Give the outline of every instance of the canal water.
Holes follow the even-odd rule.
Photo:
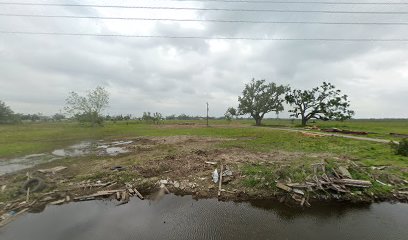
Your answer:
[[[270,201],[260,201],[243,203],[225,202],[220,202],[215,199],[195,200],[190,196],[181,197],[169,195],[157,202],[133,198],[127,205],[116,206],[117,202],[107,201],[97,201],[74,203],[58,206],[50,206],[40,213],[29,213],[0,229],[0,240],[61,240],[84,239],[92,240],[117,239],[228,239],[292,239],[335,240],[340,239],[377,240],[408,240],[408,205],[384,203],[367,205],[329,204],[314,204],[310,209],[304,209],[289,207]]]

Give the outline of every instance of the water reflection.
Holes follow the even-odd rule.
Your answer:
[[[408,234],[408,221],[406,217],[408,213],[408,204],[391,204],[387,203],[358,206],[339,203],[315,205],[310,209],[291,208],[275,202],[267,201],[257,201],[249,203],[220,202],[216,199],[194,200],[189,196],[180,197],[172,195],[168,195],[160,201],[142,201],[134,198],[126,205],[116,206],[116,202],[106,201],[98,201],[75,203],[58,206],[47,207],[44,212],[37,214],[28,214],[0,230],[0,239],[4,240],[35,239],[93,239],[97,240],[110,239],[239,239],[311,239],[315,240],[360,239],[378,240],[383,239],[405,239]]]
[[[294,219],[301,216],[313,216],[321,218],[341,217],[346,214],[350,212],[354,213],[360,211],[370,211],[372,205],[368,203],[359,203],[337,202],[325,202],[313,203],[312,207],[308,208],[300,208],[299,206],[289,205],[283,204],[277,201],[271,200],[256,200],[250,202],[251,206],[268,211],[274,212],[276,214],[280,217],[287,220]]]

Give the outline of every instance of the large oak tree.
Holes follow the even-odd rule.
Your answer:
[[[268,83],[264,80],[257,80],[253,79],[250,83],[245,85],[245,87],[242,93],[242,96],[238,97],[239,104],[238,111],[240,115],[248,114],[255,119],[257,126],[261,125],[261,122],[265,114],[269,112],[275,112],[277,113],[283,111],[284,109],[283,105],[285,93],[289,90],[289,87],[272,83]]]
[[[334,85],[324,82],[321,86],[308,90],[293,90],[287,94],[285,98],[288,103],[295,107],[289,111],[293,117],[301,117],[302,121],[302,126],[305,126],[310,119],[331,120],[343,120],[350,119],[354,115],[354,111],[350,110],[349,111],[350,103],[347,95],[342,95],[340,90],[336,90]]]

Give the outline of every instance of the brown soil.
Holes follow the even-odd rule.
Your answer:
[[[30,204],[29,209],[40,209],[50,202],[70,196],[71,201],[74,197],[82,196],[102,190],[123,188],[126,183],[132,183],[142,194],[149,195],[157,191],[162,181],[171,192],[178,194],[190,194],[200,198],[217,197],[218,185],[212,182],[212,173],[220,162],[232,171],[232,175],[224,185],[221,199],[239,200],[258,199],[280,199],[286,194],[274,188],[253,188],[245,186],[243,182],[246,178],[242,170],[243,166],[254,164],[281,168],[301,159],[306,158],[313,162],[321,162],[327,159],[336,159],[340,161],[350,161],[346,158],[333,156],[329,154],[308,154],[297,152],[274,151],[266,153],[248,151],[238,148],[221,148],[218,144],[232,139],[184,136],[175,136],[171,137],[157,137],[126,139],[134,142],[126,147],[131,152],[115,157],[92,157],[67,159],[45,164],[10,175],[0,177],[1,185],[7,185],[0,200],[0,216],[4,213],[11,210],[18,210]],[[44,191],[31,194],[29,203],[21,204],[26,196],[19,190],[26,179],[25,172],[31,171],[32,176],[43,178],[48,187]],[[67,166],[66,170],[53,174],[41,174],[35,170],[49,168],[56,166]],[[374,196],[359,195],[355,197],[344,196],[342,200],[372,201]],[[116,183],[106,188],[100,187],[83,188],[78,186],[95,184],[99,182],[105,183],[107,182]],[[122,166],[125,171],[112,171],[115,166]],[[331,199],[317,194],[315,199],[326,200]],[[210,163],[215,161],[215,165]]]

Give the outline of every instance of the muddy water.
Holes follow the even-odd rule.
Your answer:
[[[61,159],[61,157],[49,154],[31,154],[33,155],[29,155],[21,157],[10,159],[0,159],[0,176],[5,174],[10,173],[31,167],[38,164],[45,163]]]
[[[356,206],[351,207],[343,204],[315,205],[310,209],[304,210],[296,208],[289,208],[277,203],[266,201],[247,203],[219,202],[215,199],[194,201],[190,196],[180,197],[170,195],[158,202],[143,201],[133,198],[128,205],[115,206],[116,202],[104,201],[99,201],[76,203],[60,206],[47,207],[45,211],[41,213],[25,215],[0,230],[0,239],[4,240],[49,239],[89,239],[93,240],[114,239],[243,239],[304,239],[323,240],[350,239],[369,240],[384,239],[400,240],[408,239],[408,204],[392,204],[386,203]]]
[[[65,158],[74,157],[80,157],[93,155],[104,156],[115,156],[129,151],[125,147],[134,141],[117,141],[113,142],[93,141],[84,141],[77,144],[68,147],[63,149],[57,149],[49,153],[35,154],[25,156],[11,159],[0,159],[0,176],[5,174],[14,172],[32,167],[36,165],[53,161]]]

